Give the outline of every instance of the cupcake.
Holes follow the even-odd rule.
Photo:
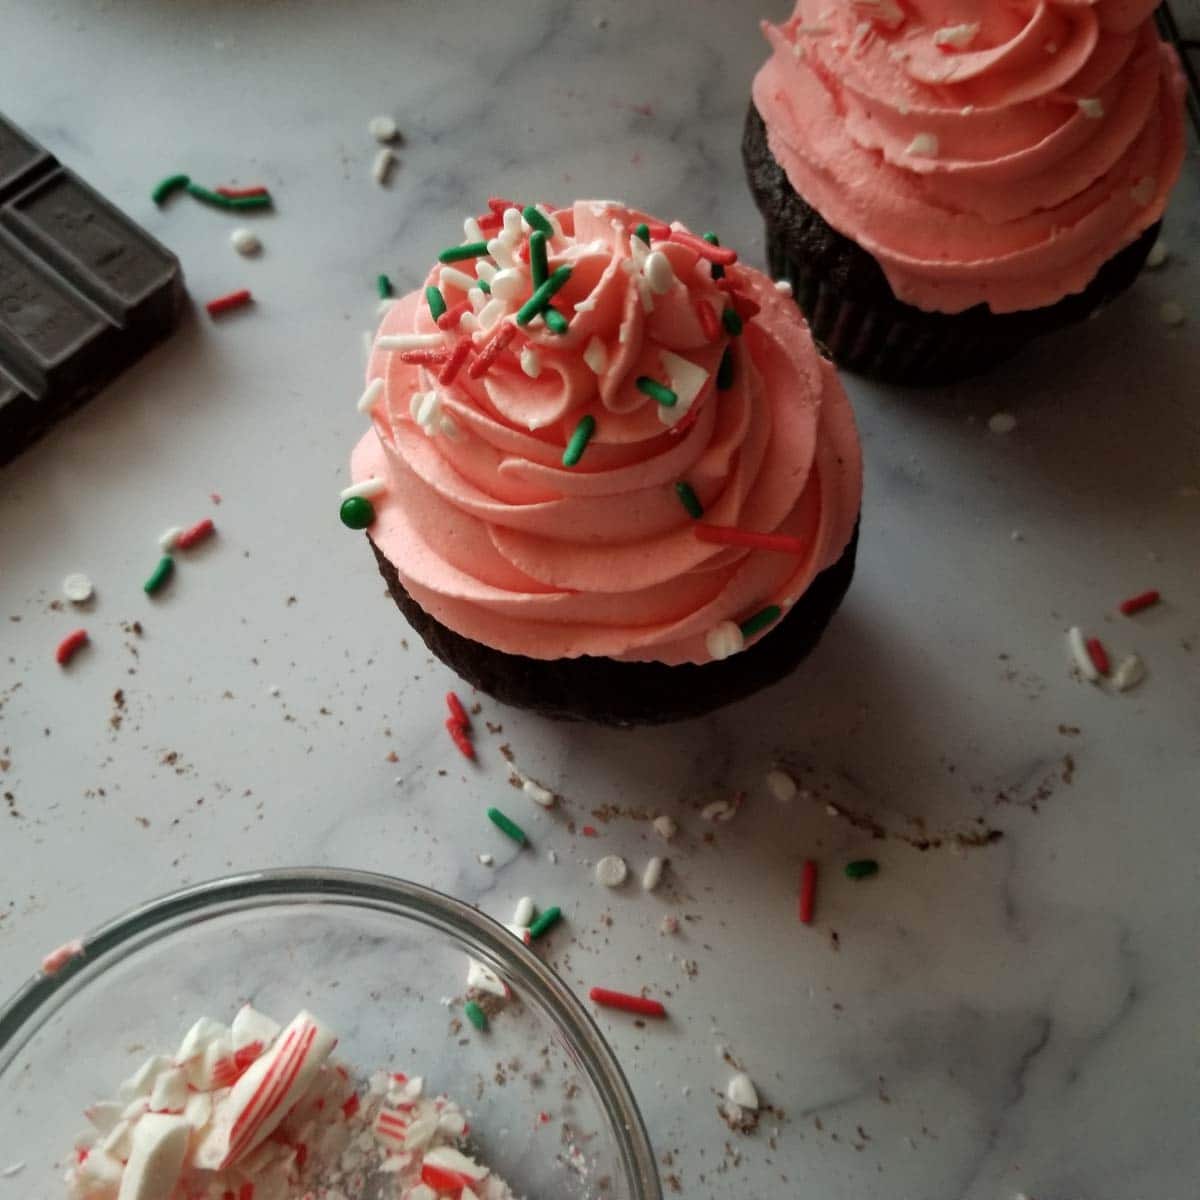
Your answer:
[[[1152,0],[997,0],[963,8],[938,0],[799,0],[790,21],[763,27],[774,52],[755,78],[742,149],[750,184],[765,221],[770,270],[791,282],[818,342],[840,365],[897,382],[944,382],[984,371],[1042,333],[1081,320],[1130,285],[1150,250],[1183,158],[1183,85],[1177,57],[1155,32]]]
[[[819,356],[790,297],[716,241],[604,200],[557,210],[493,200],[488,215],[467,219],[465,243],[444,249],[422,288],[392,303],[375,340],[361,406],[373,423],[351,456],[353,485],[343,494],[343,521],[365,531],[390,593],[430,650],[472,685],[502,701],[554,716],[623,725],[664,722],[704,713],[782,678],[813,648],[851,581],[861,494],[860,448],[850,406],[832,368]]]

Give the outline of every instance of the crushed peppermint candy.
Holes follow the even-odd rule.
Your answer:
[[[755,1111],[760,1107],[760,1103],[756,1088],[749,1076],[743,1072],[738,1072],[729,1079],[726,1088],[726,1099],[739,1108]]]
[[[513,1200],[508,1185],[464,1150],[468,1115],[448,1097],[427,1095],[423,1079],[379,1070],[360,1086],[349,1068],[331,1056],[338,1039],[317,1017],[302,1011],[285,1029],[247,1004],[228,1027],[204,1017],[195,1023],[174,1056],[155,1055],[118,1089],[118,1099],[96,1103],[85,1112],[91,1128],[79,1144],[66,1181],[70,1200],[120,1196],[120,1200],[161,1200],[176,1196],[246,1200],[285,1200],[299,1196],[339,1197],[343,1200],[432,1200],[450,1194],[462,1200]]]
[[[669,841],[675,836],[678,831],[678,826],[676,821],[670,816],[663,814],[654,818],[652,823],[655,830],[664,840]]]

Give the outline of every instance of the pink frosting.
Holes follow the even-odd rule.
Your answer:
[[[449,387],[437,384],[438,367],[408,363],[376,341],[367,377],[385,381],[370,429],[353,452],[352,478],[386,480],[369,534],[421,606],[453,631],[503,651],[546,660],[589,655],[677,664],[710,662],[707,634],[722,621],[740,622],[771,604],[785,609],[844,551],[853,531],[861,501],[861,453],[850,407],[833,370],[818,356],[795,306],[762,275],[737,264],[714,282],[711,265],[685,243],[654,239],[671,268],[650,287],[644,244],[632,234],[643,215],[609,202],[582,202],[553,214],[549,270],[569,264],[573,274],[553,304],[571,322],[566,334],[551,333],[538,319],[522,329],[481,379],[462,369]],[[704,522],[803,538],[802,555],[702,543],[674,487],[687,481],[705,507]],[[422,290],[396,301],[382,323],[380,337],[437,332]],[[496,315],[485,308],[447,339],[471,337],[477,351],[494,336]],[[596,430],[577,466],[563,466],[564,447],[584,416],[594,417]],[[428,276],[452,308],[465,297],[453,270],[475,271],[469,261]],[[672,385],[680,399],[666,409],[635,386],[641,375]],[[748,316],[742,335],[730,337],[719,317],[731,304]],[[716,375],[728,347],[734,359],[733,385],[719,390]],[[522,288],[508,301],[504,324],[531,293],[526,268]],[[411,398],[433,391],[445,426]],[[532,352],[540,362],[536,379],[521,367]],[[708,305],[715,320],[701,322],[698,304]]]
[[[1151,19],[1156,0],[855,0],[799,0],[792,18],[781,26],[763,25],[774,52],[755,78],[752,97],[766,125],[771,150],[795,188],[830,224],[876,257],[897,297],[926,310],[957,312],[984,301],[995,313],[1035,308],[1084,289],[1105,262],[1160,218],[1183,161],[1182,76],[1174,51],[1160,42]]]

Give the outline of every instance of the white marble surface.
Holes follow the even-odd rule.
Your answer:
[[[690,1195],[927,1200],[1187,1200],[1200,1173],[1195,1127],[1200,739],[1200,429],[1194,379],[1200,325],[1194,157],[1166,226],[1174,257],[1099,320],[1043,345],[989,379],[926,398],[851,381],[869,464],[859,574],[844,608],[806,668],[775,690],[706,721],[634,735],[551,725],[485,702],[480,769],[465,769],[440,728],[448,673],[425,655],[387,600],[366,547],[337,523],[336,496],[361,419],[354,408],[377,271],[410,286],[488,191],[555,198],[617,193],[761,256],[761,231],[740,174],[738,140],[750,79],[764,52],[752,6],[734,2],[238,3],[2,0],[4,110],[177,250],[196,299],[250,285],[258,307],[218,325],[196,316],[170,343],[0,475],[0,781],[10,813],[0,814],[0,986],[15,988],[49,947],[146,897],[239,867],[315,863],[381,869],[435,884],[505,917],[522,893],[563,905],[570,922],[550,954],[573,985],[648,986],[667,997],[673,1019],[649,1030],[603,1015],[670,1172]],[[176,168],[207,181],[266,181],[278,196],[259,262],[229,249],[230,219],[185,201],[155,212],[148,187]],[[621,852],[639,869],[661,846],[643,820],[592,818],[602,805],[676,814],[683,828],[659,894],[598,889],[586,860]],[[1071,678],[1062,633],[1074,621],[1145,657],[1151,674],[1140,690],[1118,698]],[[213,514],[221,531],[156,601],[141,594],[160,528]],[[725,1045],[782,1111],[752,1136],[731,1135],[715,1113]],[[78,569],[96,580],[91,647],[64,673],[50,655],[77,616],[52,608],[62,576]],[[965,854],[874,839],[824,810],[841,804],[899,833],[1001,828],[1003,841]],[[372,183],[368,117],[391,110],[408,137],[391,188]],[[500,744],[565,799],[547,816],[507,786]],[[797,866],[810,855],[824,864],[818,924],[806,930],[794,918]],[[530,828],[537,850],[514,854],[482,817],[498,801]],[[781,806],[763,786],[772,763],[788,762],[810,795]],[[697,809],[740,788],[749,798],[732,824],[707,828]],[[1153,585],[1168,602],[1132,622],[1113,615],[1117,599]],[[852,885],[839,866],[867,853],[883,864],[876,880]],[[1191,316],[1172,331],[1157,318],[1161,300],[1180,300]],[[1002,408],[1019,417],[1013,434],[989,434],[987,417]],[[657,933],[666,912],[688,918],[676,939]],[[110,722],[116,688],[126,695],[119,729]]]

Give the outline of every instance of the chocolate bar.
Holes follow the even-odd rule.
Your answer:
[[[87,400],[169,334],[178,323],[186,300],[179,260],[24,133],[0,116],[0,467],[68,412]]]

